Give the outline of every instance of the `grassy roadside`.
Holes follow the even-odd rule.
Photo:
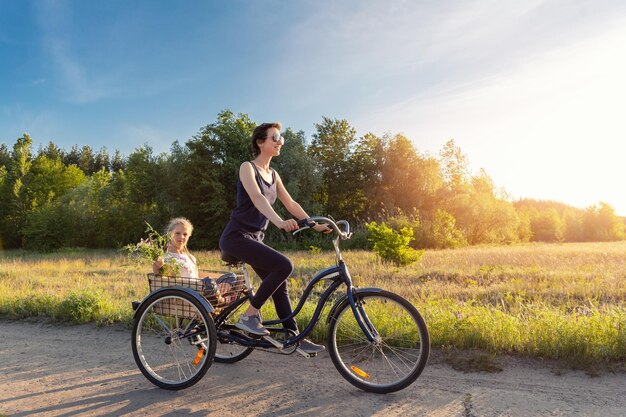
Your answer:
[[[500,247],[478,247],[441,251],[427,251],[421,264],[400,268],[380,263],[372,253],[363,251],[346,252],[344,256],[356,285],[380,287],[396,292],[411,300],[422,313],[429,327],[433,346],[448,351],[459,349],[479,349],[487,354],[509,353],[561,360],[581,367],[618,362],[622,368],[626,359],[626,242],[612,243],[562,244],[540,244]],[[130,301],[142,299],[148,291],[145,273],[150,267],[131,263],[116,251],[87,251],[77,250],[46,255],[18,252],[0,252],[0,316],[7,318],[40,317],[65,322],[94,322],[100,325],[114,323],[130,323],[132,316]],[[316,271],[334,262],[334,253],[292,252],[290,256],[296,266],[290,287],[294,300]],[[197,252],[200,264],[206,269],[220,269],[217,252]],[[300,319],[303,325],[312,314],[313,306],[307,305]],[[316,328],[314,337],[320,340],[326,335],[321,322]]]

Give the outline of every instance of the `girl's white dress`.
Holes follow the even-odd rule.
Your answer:
[[[182,254],[171,252],[167,252],[164,256],[165,263],[168,263],[172,260],[178,265],[179,269],[179,276],[189,278],[199,278],[199,274],[195,257],[191,254],[183,253]]]

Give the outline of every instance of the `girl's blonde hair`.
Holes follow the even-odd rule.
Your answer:
[[[187,218],[183,217],[178,217],[170,220],[166,227],[165,232],[168,239],[171,239],[171,234],[174,228],[179,224],[184,226],[189,232],[189,237],[191,237],[193,230],[193,226],[191,222]],[[184,250],[189,253],[188,249],[187,249],[186,244]]]

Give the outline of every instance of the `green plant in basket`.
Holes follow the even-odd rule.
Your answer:
[[[179,267],[175,260],[170,258],[164,258],[169,240],[167,236],[162,235],[146,222],[147,227],[146,231],[147,237],[141,240],[136,244],[129,244],[124,246],[122,250],[127,252],[128,256],[131,260],[139,262],[146,260],[153,262],[160,258],[165,262],[159,270],[160,275],[175,276],[179,275]]]

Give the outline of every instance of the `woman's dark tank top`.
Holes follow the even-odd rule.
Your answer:
[[[268,225],[269,221],[254,205],[243,185],[238,177],[237,186],[237,203],[235,209],[232,211],[228,228],[234,227],[247,232],[252,232],[265,231]],[[266,182],[260,174],[255,164],[250,162],[255,172],[255,177],[261,192],[267,199],[272,206],[277,198],[276,181],[275,171],[271,168],[272,178],[272,183]]]

